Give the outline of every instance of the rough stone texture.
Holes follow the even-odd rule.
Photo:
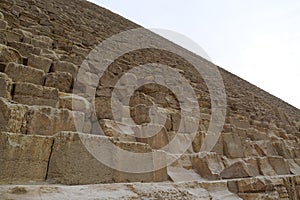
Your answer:
[[[27,113],[26,120],[27,121],[26,128],[26,133],[28,134],[47,135],[53,135],[58,132],[61,131],[82,131],[82,130],[75,126],[75,121],[73,120],[78,120],[78,121],[83,123],[84,121],[84,114],[80,112],[74,111],[70,111],[66,109],[58,109],[42,106],[44,107],[31,107],[30,111]]]
[[[103,164],[92,156],[84,146],[80,138],[81,137],[92,145],[96,145],[93,148],[101,147],[101,144],[104,145],[109,142],[113,142],[118,147],[131,152],[142,153],[151,152],[151,148],[144,144],[139,143],[121,142],[115,141],[111,138],[100,136],[94,136],[71,132],[61,132],[56,135],[50,162],[49,169],[48,180],[66,184],[83,184],[100,183],[123,182],[148,182],[155,181],[154,172],[138,174],[134,174],[122,172],[112,169]],[[112,162],[117,162],[122,164],[122,158],[118,157],[118,152],[110,152],[110,155],[102,155],[110,158]]]
[[[11,99],[12,84],[12,80],[5,74],[4,73],[0,73],[0,97],[3,97],[7,99]]]
[[[58,105],[59,99],[58,90],[55,88],[50,88],[32,84],[28,83],[16,83],[15,86],[13,100],[19,103],[25,104],[28,105],[44,105],[48,106],[57,107]]]
[[[67,1],[55,0],[44,1],[40,0],[2,0],[0,4],[0,71],[7,75],[0,74],[0,131],[28,134],[23,137],[29,137],[33,134],[40,135],[53,135],[60,131],[78,131],[100,134],[96,128],[99,121],[105,134],[119,140],[121,146],[137,140],[148,144],[153,148],[160,148],[172,140],[178,131],[180,123],[180,103],[176,96],[178,92],[184,95],[186,91],[177,88],[175,93],[164,87],[151,84],[140,87],[132,96],[129,103],[130,116],[138,125],[144,125],[150,122],[152,116],[149,110],[155,103],[166,116],[166,123],[160,125],[162,131],[155,138],[139,139],[135,136],[126,137],[115,128],[117,123],[125,126],[127,120],[118,115],[114,122],[111,107],[111,95],[117,81],[127,72],[137,66],[147,63],[160,63],[171,67],[187,79],[195,92],[200,109],[199,129],[190,147],[184,155],[167,155],[179,157],[173,165],[182,170],[177,170],[176,180],[180,181],[179,172],[196,175],[197,180],[226,178],[226,181],[218,180],[211,184],[204,181],[199,185],[209,192],[211,198],[224,198],[217,195],[221,193],[227,198],[238,199],[237,195],[245,199],[265,199],[269,198],[274,199],[296,199],[299,194],[299,178],[287,174],[300,174],[300,111],[260,89],[224,70],[219,68],[226,89],[227,101],[226,120],[221,135],[212,151],[198,153],[205,139],[211,118],[212,107],[208,89],[203,79],[189,62],[174,54],[157,49],[154,44],[152,49],[141,49],[122,55],[112,62],[102,77],[97,76],[97,57],[90,59],[93,61],[83,77],[76,78],[77,73],[86,57],[93,48],[106,39],[120,32],[141,27],[103,8],[82,0]],[[74,80],[80,81],[82,93],[95,93],[96,118],[85,111],[92,107],[84,97],[71,94]],[[175,190],[163,187],[162,191],[154,187],[153,192],[156,198],[192,198],[179,189]],[[129,181],[138,180],[135,176],[115,172],[116,181]],[[197,62],[210,67],[215,65],[187,51],[184,53]],[[150,190],[146,192],[139,188],[130,191],[134,198],[149,196]],[[79,183],[82,175],[71,168],[73,173],[65,180],[76,180],[71,184]],[[65,145],[66,149],[70,148],[69,155],[63,155],[74,163],[76,147]],[[166,172],[162,170],[153,174],[153,180],[165,180]],[[126,79],[121,87],[120,93],[128,92],[126,84],[132,83],[133,75],[130,79]],[[83,123],[81,131],[74,126],[74,118]],[[104,182],[104,179],[86,179],[85,183]],[[75,112],[71,112],[73,100],[80,103]],[[208,194],[197,186],[197,190],[188,190],[193,194],[197,193]],[[120,46],[132,47],[127,41],[120,39]],[[170,44],[167,40],[158,37],[158,44]],[[116,50],[111,47],[101,52],[110,54]],[[173,76],[157,78],[161,81],[170,81]],[[84,161],[85,167],[93,164],[93,159]],[[91,174],[96,173],[92,167],[85,171]],[[150,32],[142,37],[155,37]],[[244,178],[230,180],[237,177],[256,177],[260,178]],[[179,47],[172,43],[172,48],[177,51]],[[191,128],[190,123],[184,123],[184,127]],[[57,89],[60,93],[57,105]],[[127,112],[123,106],[117,109]],[[155,77],[147,77],[150,81]],[[216,77],[208,77],[211,81]],[[259,176],[275,176],[270,178]],[[104,62],[111,61],[108,57]],[[8,100],[13,99],[17,104]],[[181,148],[179,141],[177,148]]]
[[[50,156],[53,139],[49,137],[37,136],[28,136],[20,134],[0,132],[0,184],[25,183],[36,181],[45,181],[47,171],[49,156]]]
[[[42,70],[46,73],[48,73],[50,69],[52,62],[53,61],[48,58],[46,58],[41,56],[37,56],[33,54],[30,54],[29,58],[28,56],[28,62],[27,64],[32,67]]]
[[[27,66],[21,65],[23,64],[9,63],[5,68],[4,74],[5,73],[15,82],[26,82],[35,84],[40,85],[44,85],[45,75],[44,71],[40,70]]]
[[[51,73],[47,74],[46,79],[45,86],[52,87],[54,87],[58,89],[62,92],[69,92],[71,88],[72,84],[72,76],[70,73],[64,72],[53,72],[55,73]]]
[[[14,62],[18,63],[21,62],[21,56],[17,50],[7,46],[0,44],[0,62],[4,62],[6,63],[10,62]]]
[[[24,128],[26,121],[25,116],[28,111],[28,107],[19,104],[15,104],[7,101],[3,98],[0,98],[0,131],[16,133],[21,133]]]

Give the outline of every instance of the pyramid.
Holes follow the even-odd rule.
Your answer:
[[[289,199],[300,199],[300,111],[294,107],[193,53],[110,11],[83,0],[1,0],[0,7],[0,199],[84,199]]]

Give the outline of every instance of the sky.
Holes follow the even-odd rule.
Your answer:
[[[206,53],[212,62],[221,67],[291,104],[300,109],[300,1],[296,0],[253,0],[249,1],[231,0],[190,0],[186,1],[180,0],[130,0],[126,1],[116,0],[90,0],[90,1],[108,9],[146,28],[154,28],[170,30],[181,34],[191,39],[199,45]]]

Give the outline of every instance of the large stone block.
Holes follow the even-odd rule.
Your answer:
[[[21,56],[18,51],[10,47],[0,44],[0,62],[9,63],[9,62],[13,62],[17,63],[21,62]]]
[[[33,67],[37,69],[43,70],[46,73],[48,73],[50,69],[52,62],[53,61],[48,58],[44,57],[35,55],[34,54],[30,54],[29,58],[28,56],[28,61],[27,65]]]
[[[220,156],[215,153],[209,153],[204,152],[193,155],[192,159],[192,165],[196,172],[201,175],[201,177],[211,180],[215,180],[220,178],[220,174],[224,169],[224,165]]]
[[[35,136],[31,136],[19,134],[0,132],[0,184],[24,183],[35,182],[40,182],[45,181],[47,171],[48,161],[50,156],[53,140],[51,137]]]
[[[151,152],[151,148],[147,145],[133,142],[124,142],[116,141],[112,138],[101,136],[78,133],[70,132],[61,132],[56,135],[49,167],[48,181],[52,181],[65,184],[89,184],[100,183],[123,182],[150,182],[155,181],[155,172],[143,173],[127,173],[118,171],[107,166],[102,163],[90,154],[81,141],[81,137],[92,146],[88,147],[97,150],[101,150],[107,143],[111,142],[118,147],[131,152],[142,153]],[[104,155],[98,155],[108,158],[108,160],[116,165],[122,165],[126,158],[120,156],[119,152],[105,149],[106,155],[103,150],[98,152]],[[144,164],[136,162],[131,164],[137,165]],[[164,174],[166,174],[166,169],[164,170]],[[108,155],[107,152],[111,152]],[[168,177],[164,176],[160,177]]]
[[[15,82],[27,82],[39,85],[43,85],[45,79],[45,75],[44,71],[37,69],[36,69],[32,67],[26,66],[19,64],[13,63],[9,63],[5,68],[4,72]]]
[[[64,72],[53,72],[55,73],[51,73],[47,74],[45,84],[45,86],[52,87],[59,89],[62,92],[68,92],[71,90],[72,82],[72,76],[70,73]]]
[[[226,179],[233,178],[242,178],[258,176],[259,175],[259,171],[252,166],[253,165],[248,164],[243,161],[240,161],[236,162],[231,165],[223,170],[220,175],[221,177]]]
[[[30,83],[16,83],[14,93],[13,100],[19,103],[30,105],[40,105],[56,107],[58,106],[59,99],[58,96],[58,90],[54,88],[44,87],[39,85],[35,85]]]
[[[62,72],[66,72],[70,73],[73,77],[74,78],[76,77],[78,69],[78,67],[72,63],[64,61],[58,61],[54,63],[53,62],[53,66],[52,70],[55,72],[59,71]]]
[[[11,99],[12,84],[12,80],[5,74],[4,73],[0,73],[0,97],[5,97],[3,98]]]
[[[84,123],[84,113],[79,112],[75,111],[71,111],[66,109],[58,109],[50,107],[42,106],[32,106],[26,116],[26,122],[27,120],[26,129],[27,134],[46,135],[52,135],[58,132],[63,131],[82,131],[83,125],[76,127],[75,124],[75,119],[79,123]]]
[[[17,133],[21,133],[21,132],[25,133],[25,129],[26,121],[25,116],[28,110],[28,107],[23,105],[17,104],[10,102],[5,99],[0,97],[0,131]]]
[[[39,55],[41,54],[41,49],[33,46],[33,45],[20,42],[18,42],[12,41],[14,42],[9,42],[8,45],[19,51],[21,55],[25,57],[29,57],[31,53],[32,54]]]

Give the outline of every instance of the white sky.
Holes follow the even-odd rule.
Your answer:
[[[249,1],[231,0],[185,0],[130,0],[126,1],[116,0],[89,0],[147,28],[158,28],[171,30],[182,34],[190,38],[203,48],[214,63],[231,72],[252,83],[300,109],[300,1],[296,0],[253,0]]]

